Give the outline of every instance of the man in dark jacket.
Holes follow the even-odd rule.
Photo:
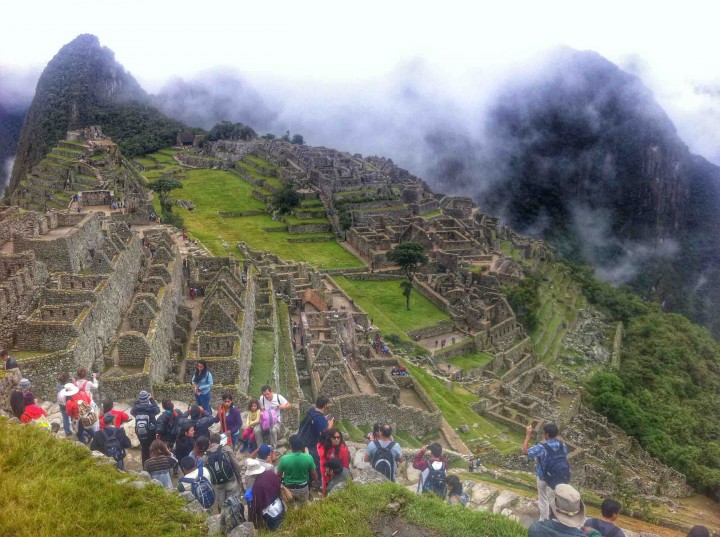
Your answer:
[[[141,446],[142,461],[143,467],[145,462],[149,457],[149,452],[150,446],[156,438],[157,423],[156,417],[160,412],[160,408],[147,391],[142,390],[139,394],[138,398],[130,413],[135,419],[135,431]]]
[[[308,417],[311,421],[310,428],[310,434],[312,438],[304,439],[307,444],[308,453],[313,457],[316,469],[320,470],[320,462],[317,444],[320,440],[323,432],[333,427],[335,423],[333,419],[328,420],[326,416],[330,401],[326,396],[319,396],[316,400],[316,405],[307,410]]]
[[[107,413],[103,416],[104,428],[95,433],[90,448],[91,450],[98,451],[108,456],[113,456],[107,452],[107,443],[109,438],[115,437],[118,441],[119,445],[122,450],[121,458],[116,460],[118,469],[124,469],[124,464],[125,450],[131,447],[131,441],[127,436],[123,428],[114,426],[115,415]]]
[[[13,415],[19,419],[22,415],[25,409],[24,398],[24,394],[30,391],[31,387],[31,383],[28,379],[22,378],[17,387],[11,392],[10,399],[10,405]]]
[[[163,411],[157,419],[157,423],[156,438],[163,440],[168,446],[172,450],[180,430],[180,423],[182,418],[182,414],[179,410],[175,409],[171,399],[162,400]]]
[[[207,414],[202,408],[197,405],[192,405],[185,416],[180,421],[180,427],[189,424],[193,426],[195,430],[194,438],[197,440],[199,437],[204,436],[209,437],[209,427],[214,424],[215,420],[211,414]]]

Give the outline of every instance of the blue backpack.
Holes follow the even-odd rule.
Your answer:
[[[190,489],[194,497],[205,509],[209,509],[215,502],[215,493],[212,485],[208,479],[202,475],[202,468],[203,470],[202,460],[198,460],[198,473],[196,478],[190,478],[184,477],[179,480],[179,482],[190,484]]]
[[[543,479],[553,490],[559,484],[567,484],[570,480],[570,465],[565,450],[564,444],[560,443],[558,449],[554,450],[546,443],[543,444],[546,451],[546,457],[542,466],[543,472]]]

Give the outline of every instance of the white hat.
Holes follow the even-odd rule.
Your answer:
[[[250,458],[245,460],[246,468],[246,475],[250,476],[257,475],[263,473],[265,469],[258,460]]]
[[[556,519],[561,523],[569,527],[580,528],[582,527],[586,518],[585,513],[585,507],[578,491],[568,484],[558,484],[553,491],[548,486],[547,493],[550,508]]]
[[[67,383],[61,391],[60,394],[61,397],[66,397],[71,396],[76,394],[80,391],[79,389],[75,384],[71,383]]]

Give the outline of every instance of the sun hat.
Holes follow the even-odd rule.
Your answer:
[[[76,394],[80,391],[78,387],[75,384],[71,383],[67,383],[61,391],[60,394],[61,397],[65,397],[72,396]]]
[[[22,378],[19,383],[18,385],[20,389],[26,389],[30,387],[31,387],[31,383],[28,379],[24,378]]]
[[[251,476],[260,474],[264,472],[265,468],[261,465],[259,461],[255,459],[248,458],[245,462],[246,466],[246,475]]]
[[[581,499],[579,492],[571,486],[566,484],[558,484],[554,490],[547,488],[547,494],[550,508],[556,519],[561,523],[569,527],[580,528],[582,527],[586,518],[585,513],[585,506]]]

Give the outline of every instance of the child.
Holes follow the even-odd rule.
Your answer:
[[[256,399],[251,399],[248,404],[247,426],[243,432],[242,436],[243,442],[240,452],[244,452],[246,451],[252,452],[256,449],[255,444],[255,438],[254,429],[260,422],[260,418],[259,401]]]

